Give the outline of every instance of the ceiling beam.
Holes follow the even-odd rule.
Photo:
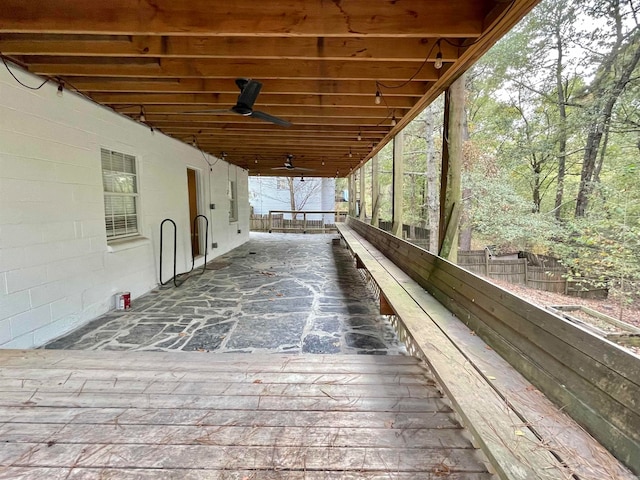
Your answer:
[[[29,58],[29,69],[34,73],[52,76],[77,75],[86,76],[137,77],[230,78],[240,77],[260,79],[308,79],[363,80],[370,79],[388,82],[402,82],[412,79],[418,81],[436,81],[446,68],[437,71],[431,63],[423,64],[419,62],[349,62],[314,60],[304,60],[293,62],[285,60],[266,61],[235,59],[201,59],[197,62],[186,59],[165,58],[161,59],[150,58],[146,59],[135,58],[57,57],[35,56]]]
[[[210,116],[205,119],[198,120],[199,115],[168,115],[163,118],[154,117],[153,121],[147,120],[148,124],[161,128],[164,126],[191,126],[195,129],[204,128],[208,126],[215,127],[221,125],[234,123],[240,125],[254,123],[268,123],[249,117],[245,117],[238,115],[224,115]],[[317,116],[311,117],[295,117],[294,126],[311,125],[343,126],[368,127],[378,127],[380,123],[379,117],[333,117],[325,118]],[[391,119],[390,115],[388,119],[385,123],[389,125]],[[277,128],[287,128],[283,127],[274,126]]]
[[[454,61],[459,57],[460,49],[446,42],[439,42],[434,38],[377,38],[373,37],[353,38],[329,37],[325,38],[301,37],[286,38],[266,37],[256,44],[255,37],[158,36],[122,35],[45,35],[23,34],[0,34],[0,51],[7,55],[96,56],[107,57],[230,58],[315,60],[382,61],[388,62],[423,61],[428,57],[434,62],[436,53],[441,52],[445,60]]]
[[[340,107],[328,106],[324,107],[297,105],[289,106],[270,106],[264,109],[260,106],[256,106],[254,110],[264,110],[271,115],[286,117],[299,117],[344,118],[372,118],[383,119],[394,116],[399,119],[407,109],[381,109],[377,107]],[[218,116],[239,116],[223,108],[221,113],[217,114],[208,112],[207,109],[201,110],[190,110],[191,106],[185,105],[185,109],[167,113],[158,113],[149,108],[144,108],[145,116],[150,123],[166,120],[202,122],[209,121],[215,121]],[[139,116],[140,108],[134,107],[126,109],[130,115]]]
[[[272,36],[287,37],[305,36],[326,37],[334,36],[343,37],[381,36],[398,37],[476,37],[482,33],[483,19],[494,2],[487,0],[452,0],[444,2],[405,0],[384,1],[354,0],[347,2],[331,2],[324,0],[309,0],[267,1],[256,4],[255,0],[236,0],[229,2],[194,0],[183,2],[168,0],[141,1],[133,3],[129,0],[113,0],[98,2],[89,2],[85,0],[49,0],[45,2],[18,0],[3,0],[0,4],[0,32],[92,33],[101,34],[160,35]]]
[[[91,97],[97,102],[113,106],[131,105],[133,106],[144,105],[147,111],[176,111],[176,106],[191,110],[208,109],[217,104],[221,108],[233,106],[237,102],[239,91],[231,94],[226,93],[170,94],[154,94],[120,93],[114,94],[92,93]],[[310,107],[359,107],[376,108],[381,111],[389,107],[401,109],[410,109],[420,97],[385,97],[385,104],[375,105],[375,95],[364,96],[348,95],[313,95],[260,94],[254,106],[281,106],[298,105]],[[127,111],[124,107],[122,111]]]
[[[237,95],[238,91],[234,81],[235,77],[208,79],[187,78],[183,79],[169,77],[159,78],[138,78],[65,76],[72,86],[84,92],[117,92],[196,93],[229,93]],[[261,95],[270,94],[342,95],[363,95],[369,97],[372,102],[376,89],[375,80],[330,80],[316,79],[312,80],[296,79],[270,79],[263,87]],[[413,81],[393,89],[381,89],[386,97],[403,96],[422,97],[429,88],[430,82]]]

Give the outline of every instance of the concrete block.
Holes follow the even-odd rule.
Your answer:
[[[86,239],[81,238],[67,241],[62,243],[61,252],[61,258],[71,258],[84,256],[92,253],[91,246],[91,239]]]
[[[0,319],[5,319],[27,311],[31,308],[29,292],[25,290],[16,293],[4,295],[1,297],[0,306]]]
[[[0,249],[16,247],[21,247],[27,245],[41,244],[43,241],[43,228],[41,225],[27,224],[6,224],[0,226]]]
[[[54,242],[64,240],[71,240],[75,239],[75,229],[73,220],[69,219],[68,220],[49,223],[45,225],[43,235],[43,241],[46,243]],[[66,213],[65,217],[73,217],[67,213]]]
[[[84,323],[76,316],[69,316],[58,320],[48,325],[33,332],[33,338],[35,346],[38,347],[42,346],[54,340],[59,337],[67,334],[79,327]]]
[[[46,268],[43,266],[34,266],[36,267],[25,268],[10,271],[6,273],[7,289],[8,293],[13,293],[47,283],[47,279]]]
[[[26,333],[31,332],[52,322],[50,305],[45,305],[15,316],[10,319],[12,336],[14,338],[18,338]]]
[[[11,335],[10,320],[8,319],[3,319],[5,320],[0,320],[0,345],[10,341],[12,339]]]
[[[29,290],[32,308],[40,307],[40,306],[54,302],[63,298],[68,294],[67,288],[64,282],[60,281],[56,282],[52,282],[37,286]]]
[[[73,195],[73,200],[82,204],[93,204],[104,205],[104,192],[101,185],[72,185]]]
[[[79,315],[82,311],[83,307],[80,293],[74,293],[64,298],[51,303],[51,319],[55,321],[73,315]]]
[[[55,166],[55,172],[54,177],[57,182],[69,184],[89,185],[102,191],[102,174],[100,158],[99,154],[96,154],[95,160],[93,163],[86,166],[80,166],[57,163]]]
[[[25,268],[39,266],[44,266],[49,263],[60,260],[63,242],[53,242],[47,244],[29,245],[24,248],[24,254],[23,267]]]
[[[0,344],[0,348],[9,349],[29,349],[33,348],[37,346],[34,340],[34,335],[32,331],[28,333],[3,344]]]
[[[47,277],[49,281],[68,280],[74,281],[90,272],[102,269],[102,254],[97,253],[80,257],[65,259],[50,263],[46,265]]]
[[[2,272],[19,269],[24,266],[25,262],[25,255],[24,248],[20,247],[15,247],[13,248],[4,248],[0,249],[0,272]]]
[[[2,299],[2,296],[7,294],[6,275],[4,272],[0,272],[0,299]]]
[[[104,209],[102,206],[100,209],[99,215],[89,219],[84,219],[77,222],[76,232],[77,238],[81,238],[100,237],[103,241],[106,249],[106,231],[104,215]]]
[[[10,156],[6,154],[0,154],[0,170],[4,179],[14,179],[40,181],[43,179],[52,178],[55,174],[55,164],[51,162],[32,158]]]

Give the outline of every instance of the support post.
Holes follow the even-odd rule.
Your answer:
[[[372,210],[371,225],[378,227],[378,218],[380,202],[379,175],[379,158],[377,153],[371,158],[372,170]]]
[[[359,187],[360,193],[359,197],[360,199],[360,205],[359,218],[364,221],[366,218],[365,205],[366,207],[365,197],[366,199],[365,190],[365,167],[364,165],[359,169],[360,179],[360,189]]]
[[[349,205],[348,209],[348,213],[350,217],[355,217],[355,207],[356,203],[355,194],[355,183],[353,171],[348,177],[348,192],[349,200],[348,205]]]
[[[398,237],[402,238],[403,214],[403,182],[404,172],[403,149],[403,131],[399,131],[393,139],[393,186],[392,229],[391,233]]]
[[[466,136],[466,122],[464,101],[465,83],[465,76],[463,75],[450,86],[445,95],[445,112],[442,168],[441,183],[439,245],[440,255],[456,264],[457,258],[461,201],[461,168],[463,160],[463,147]]]

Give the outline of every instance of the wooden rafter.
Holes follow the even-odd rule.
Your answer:
[[[84,0],[51,0],[47,2],[7,0],[0,2],[0,53],[34,73],[47,76],[136,121],[144,109],[146,124],[189,144],[195,139],[200,148],[215,155],[225,150],[227,160],[262,175],[287,174],[270,168],[281,165],[288,153],[296,156],[296,166],[312,165],[316,176],[343,176],[381,149],[388,141],[520,19],[539,0],[438,0],[417,2],[412,0],[351,0],[347,2],[320,0],[282,0],[257,3],[252,0],[213,2],[206,0],[176,0],[88,2]],[[239,92],[234,80],[239,77],[254,78],[264,84],[254,108],[283,118],[294,124],[287,128],[240,116],[190,112],[229,108],[235,104]],[[443,68],[434,66],[441,56]],[[377,90],[381,94],[379,103],[375,102]]]

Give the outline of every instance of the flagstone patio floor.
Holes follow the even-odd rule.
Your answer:
[[[377,300],[361,278],[347,250],[331,241],[338,236],[334,234],[309,235],[253,232],[248,243],[209,262],[206,271],[200,276],[197,270],[178,288],[173,286],[158,288],[139,298],[133,298],[130,310],[110,312],[63,337],[50,342],[45,348],[56,349],[234,352],[263,353],[362,354],[406,354],[406,350],[397,337],[388,317],[380,315]]]

